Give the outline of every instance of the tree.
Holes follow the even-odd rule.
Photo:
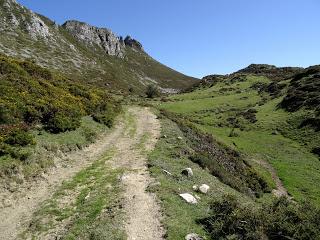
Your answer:
[[[153,98],[159,95],[159,93],[158,89],[155,85],[151,84],[149,85],[148,85],[146,90],[146,94],[148,98]]]

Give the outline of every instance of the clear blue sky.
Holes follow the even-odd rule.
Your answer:
[[[320,0],[314,0],[161,0],[45,0],[17,0],[24,5],[56,21],[61,24],[68,19],[75,19],[89,23],[93,25],[107,27],[120,35],[130,35],[139,40],[150,55],[161,62],[181,72],[198,77],[215,73],[230,73],[253,63],[266,63],[281,66],[305,66],[320,64]]]

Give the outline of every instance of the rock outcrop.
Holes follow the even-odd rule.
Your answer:
[[[115,34],[110,30],[106,28],[100,28],[78,21],[72,20],[64,23],[62,26],[74,36],[74,37],[83,42],[87,45],[95,47],[99,47],[103,49],[108,55],[115,56],[122,58],[125,56],[125,52],[126,46],[130,47],[135,50],[143,51],[142,44],[136,40],[128,36],[124,39],[122,37]]]
[[[16,2],[16,0],[4,0],[2,3],[2,7],[5,11],[1,13],[1,30],[7,30],[11,31],[17,28],[21,28],[21,30],[26,31],[33,39],[46,38],[52,36],[52,34],[49,29],[50,29],[40,17],[40,16],[29,10],[25,8]]]
[[[111,89],[127,91],[133,88],[136,93],[142,93],[150,83],[154,84],[160,89],[182,89],[188,87],[198,80],[184,75],[156,61],[143,50],[141,43],[130,37],[120,37],[107,28],[99,28],[77,21],[67,21],[62,27],[54,21],[23,6],[15,0],[0,0],[0,53],[9,56],[13,56],[20,59],[28,59],[32,58],[38,65],[59,71],[75,79],[87,81],[95,85],[101,86]]]
[[[125,47],[124,41],[119,37],[114,34],[111,30],[104,28],[100,28],[89,25],[89,24],[73,20],[64,23],[62,26],[68,31],[76,38],[81,41],[82,41],[88,45],[95,47],[97,46],[102,48],[108,55],[120,57],[120,58],[124,57]]]
[[[141,43],[134,39],[129,36],[127,36],[124,41],[125,45],[130,47],[136,50],[143,51],[143,47]]]

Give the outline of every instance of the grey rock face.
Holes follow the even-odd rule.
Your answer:
[[[31,15],[30,22],[26,23],[26,30],[28,31],[32,38],[36,38],[40,37],[43,38],[47,38],[51,36],[51,34],[49,30],[49,27],[35,14],[31,12]]]
[[[2,22],[2,26],[12,30],[21,27],[21,29],[28,32],[33,39],[42,38],[47,38],[53,35],[50,32],[49,28],[39,16],[31,11],[25,8],[19,4],[14,0],[4,0],[2,6],[1,6],[4,11]]]
[[[124,41],[125,45],[133,48],[134,49],[141,51],[143,51],[143,48],[141,43],[134,39],[129,36],[127,36]]]
[[[111,30],[104,28],[100,28],[92,26],[88,24],[76,21],[68,21],[62,25],[65,29],[69,31],[73,36],[89,45],[96,45],[102,48],[108,55],[120,57],[120,58],[124,57],[125,45],[121,38],[115,35]]]

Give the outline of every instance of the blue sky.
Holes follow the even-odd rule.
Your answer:
[[[189,75],[200,77],[215,73],[230,73],[253,63],[266,63],[281,66],[306,66],[320,64],[320,0],[314,0],[177,0],[92,0],[88,1],[70,0],[18,0],[23,5],[56,21],[61,24],[66,20],[73,19],[87,22],[93,25],[107,27],[120,35],[130,35],[140,41],[149,54],[161,62],[177,70]]]

